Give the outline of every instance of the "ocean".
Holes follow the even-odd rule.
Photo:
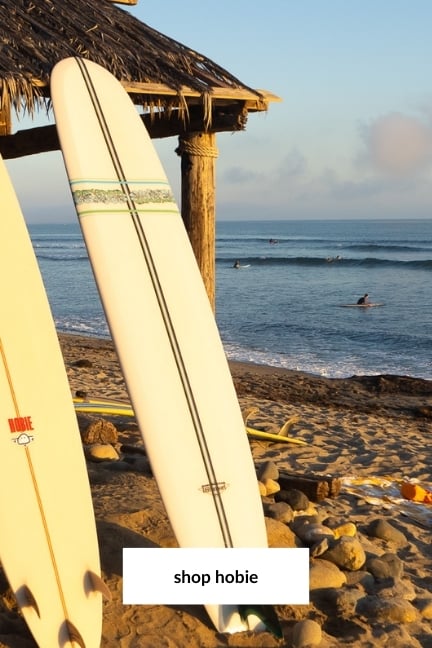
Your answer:
[[[270,220],[266,221],[218,222],[216,246],[216,318],[227,355],[231,359],[294,369],[329,377],[345,377],[354,375],[395,374],[432,379],[432,220],[293,221]],[[29,229],[58,331],[107,338],[109,333],[78,224],[72,224],[30,225]],[[375,308],[344,308],[344,304],[354,303],[366,292],[370,300],[383,305]],[[232,267],[237,260],[240,268]]]

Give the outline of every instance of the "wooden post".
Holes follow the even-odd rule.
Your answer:
[[[180,137],[177,152],[181,157],[181,209],[182,217],[194,251],[213,310],[215,310],[215,160],[218,154],[215,141],[216,136],[212,133],[189,133]]]
[[[8,101],[5,100],[3,95],[3,103],[0,108],[0,136],[6,136],[11,134],[12,126],[10,105]]]

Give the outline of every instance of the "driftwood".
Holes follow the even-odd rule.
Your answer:
[[[312,501],[318,502],[328,497],[333,498],[337,497],[340,491],[341,486],[341,482],[340,478],[326,475],[298,475],[284,472],[280,472],[278,480],[282,490],[296,489],[301,491]]]

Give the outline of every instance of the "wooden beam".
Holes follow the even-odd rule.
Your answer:
[[[35,128],[22,130],[10,135],[0,137],[0,152],[4,159],[13,159],[30,155],[57,150],[60,148],[57,132],[55,126],[44,126]]]
[[[259,89],[254,92],[243,88],[211,87],[208,90],[211,99],[218,102],[227,100],[231,103],[234,101],[247,101],[252,106],[256,106],[256,110],[266,110],[270,102],[282,102],[281,98],[268,91]],[[155,95],[158,96],[177,96],[182,94],[189,102],[194,99],[201,101],[203,93],[192,89],[186,86],[182,86],[178,91],[164,84],[152,83],[143,83],[127,81],[121,81],[122,85],[129,94]]]
[[[152,138],[163,138],[175,136],[182,136],[188,133],[201,132],[204,130],[204,116],[202,106],[190,106],[187,117],[185,122],[181,111],[172,111],[169,116],[165,113],[151,115],[147,114],[142,117],[144,123],[149,133]],[[246,126],[248,116],[248,112],[243,104],[239,102],[225,107],[217,106],[213,106],[211,118],[211,123],[208,132],[232,132],[244,130]]]
[[[247,101],[251,108],[255,105],[255,110],[261,111],[268,110],[268,103],[282,102],[282,98],[264,89],[257,89],[254,91],[243,88],[237,88],[213,86],[207,88],[207,92],[211,97],[212,101],[219,102]],[[159,96],[168,97],[174,97],[182,95],[188,102],[188,104],[195,102],[200,104],[204,93],[186,86],[182,86],[177,90],[165,84],[159,83],[150,83],[120,80],[121,84],[128,93],[132,95],[136,94],[151,97],[156,101]],[[48,91],[48,84],[44,81],[34,78],[31,83],[36,87],[43,89],[43,94],[46,95]]]
[[[14,134],[0,136],[0,152],[4,159],[12,159],[61,149],[55,125],[50,125],[18,131]],[[169,117],[145,114],[142,119],[152,139],[187,135],[186,132],[201,132],[203,128],[203,113],[201,108],[192,107],[189,112],[189,118],[186,125],[178,111],[173,111]],[[247,112],[240,103],[231,106],[226,110],[222,108],[215,108],[212,115],[211,132],[230,132],[244,130],[247,119]]]

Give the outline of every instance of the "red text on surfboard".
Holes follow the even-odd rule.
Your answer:
[[[11,434],[12,433],[29,431],[34,430],[32,420],[30,416],[23,417],[17,417],[8,419],[9,426]]]

